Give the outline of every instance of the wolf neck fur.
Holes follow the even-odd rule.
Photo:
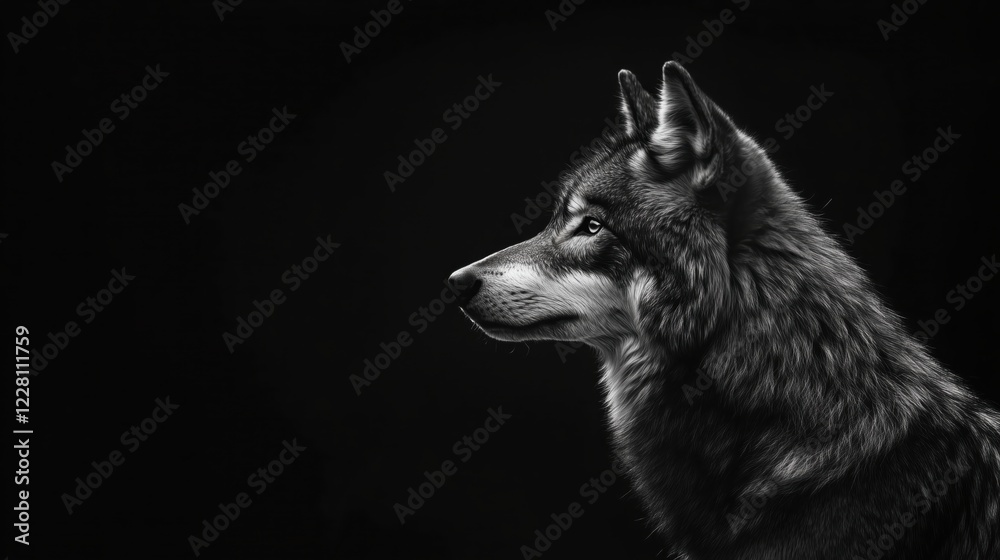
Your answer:
[[[780,183],[774,195],[778,205],[765,229],[745,250],[753,254],[731,256],[729,304],[753,311],[729,314],[743,323],[730,322],[694,358],[669,355],[654,336],[638,331],[601,352],[608,411],[620,454],[639,473],[650,471],[648,452],[658,443],[648,441],[648,433],[672,433],[650,429],[649,422],[670,422],[698,407],[723,407],[725,416],[750,420],[762,417],[774,419],[768,430],[743,444],[769,455],[770,472],[761,472],[741,491],[744,495],[762,491],[765,481],[787,484],[810,481],[820,485],[850,468],[841,458],[878,453],[902,438],[917,415],[930,414],[947,423],[956,417],[970,395],[933,361],[919,345],[903,331],[899,320],[883,306],[860,270],[822,229],[798,198]],[[684,392],[700,374],[710,377],[712,397],[688,402]],[[821,450],[806,453],[804,443],[817,433],[833,434]]]

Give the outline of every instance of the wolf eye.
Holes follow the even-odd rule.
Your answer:
[[[591,217],[585,217],[581,223],[576,233],[579,235],[588,235],[593,236],[600,232],[603,228],[603,224],[595,218]]]

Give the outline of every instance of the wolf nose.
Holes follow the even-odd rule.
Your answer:
[[[457,271],[451,275],[448,281],[450,286],[457,292],[457,300],[460,306],[465,306],[478,292],[482,286],[482,282],[470,268],[466,267]]]

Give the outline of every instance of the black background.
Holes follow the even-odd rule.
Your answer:
[[[6,46],[2,266],[11,327],[26,324],[37,351],[76,314],[76,306],[106,286],[112,269],[123,267],[137,278],[32,380],[31,548],[37,558],[191,558],[187,538],[243,490],[254,502],[200,557],[210,558],[512,558],[573,501],[581,502],[580,487],[612,463],[594,356],[584,348],[562,361],[551,343],[504,345],[476,333],[453,303],[421,334],[408,318],[438,296],[450,271],[539,231],[543,218],[519,234],[510,218],[565,168],[573,151],[597,136],[617,109],[617,70],[628,67],[653,91],[663,62],[733,2],[709,1],[655,7],[589,0],[552,31],[544,13],[559,2],[410,2],[349,64],[339,48],[386,3],[246,0],[220,21],[211,2],[144,4],[76,1],[67,5],[16,54]],[[951,126],[961,138],[850,248],[894,308],[913,325],[945,307],[952,318],[931,341],[935,355],[993,403],[998,397],[998,286],[989,283],[957,312],[945,296],[999,249],[994,120],[996,72],[989,48],[996,30],[983,2],[928,1],[885,41],[875,22],[892,14],[891,2],[752,2],[688,68],[703,89],[756,138],[779,137],[775,162],[836,234],[901,173],[902,162],[932,144],[937,128]],[[663,557],[624,481],[617,483],[544,553],[544,558]],[[177,208],[237,154],[237,146],[285,105],[297,117],[202,213],[185,225]],[[150,414],[156,398],[168,396],[181,407],[69,516],[60,498],[112,451],[124,449],[118,435]],[[392,508],[453,454],[454,443],[483,425],[489,407],[500,407],[512,418],[402,526]],[[221,337],[270,292],[280,287],[289,298],[231,355]],[[439,126],[449,137],[393,194],[382,174]],[[50,165],[106,116],[117,128],[60,183]],[[359,397],[348,380],[404,329],[414,340]],[[294,293],[281,280],[282,272],[311,254],[317,236],[328,236],[341,247]],[[247,475],[273,460],[292,437],[308,449],[259,497],[247,485]],[[774,125],[822,83],[835,94],[791,139],[781,139]],[[108,109],[114,99],[140,83],[148,64],[170,74],[123,122]],[[489,75],[503,84],[455,131],[441,114]],[[18,30],[37,4],[7,2],[3,32]]]

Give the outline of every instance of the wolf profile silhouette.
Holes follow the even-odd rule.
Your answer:
[[[660,93],[655,98],[626,70],[619,74],[626,130],[564,177],[550,224],[537,236],[460,269],[449,280],[462,291],[462,309],[488,336],[507,341],[542,340],[581,341],[596,349],[603,365],[602,383],[617,453],[628,467],[630,480],[673,557],[692,559],[994,559],[1000,557],[1000,417],[939,364],[884,305],[861,270],[782,179],[762,148],[703,94],[680,64],[666,63]],[[730,169],[743,169],[747,179],[735,190],[723,181]],[[683,389],[700,377],[710,381],[695,399]]]

